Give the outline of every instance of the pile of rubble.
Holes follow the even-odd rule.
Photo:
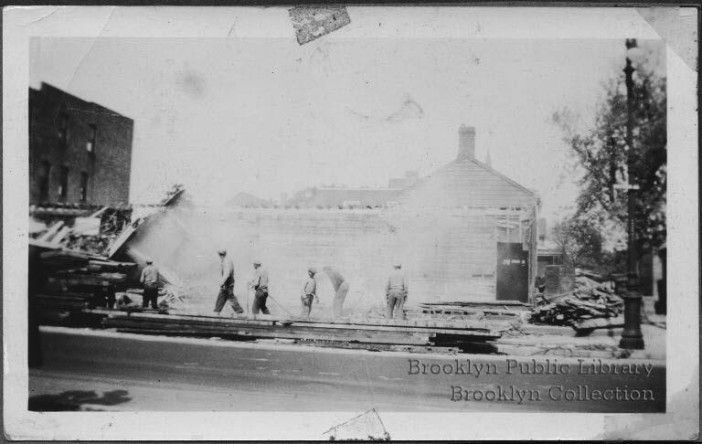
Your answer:
[[[582,274],[576,276],[574,289],[570,292],[549,298],[543,295],[538,297],[536,306],[532,311],[530,319],[532,323],[554,325],[573,325],[578,322],[590,319],[603,318],[614,318],[621,314],[624,306],[623,299],[615,294],[613,284],[608,281],[600,282]]]
[[[60,244],[65,248],[72,250],[76,250],[101,255],[105,255],[111,242],[114,238],[114,236],[102,235],[83,235],[70,233]]]
[[[140,267],[147,257],[136,250],[125,251],[125,246],[143,223],[163,212],[164,208],[156,209],[131,223],[131,210],[117,209],[105,207],[94,213],[83,217],[79,216],[68,223],[60,220],[47,225],[30,218],[30,282],[35,281],[30,294],[44,318],[60,320],[68,312],[89,308],[103,307],[127,309],[131,311],[141,309],[142,293],[140,281]],[[164,268],[160,274],[162,286],[159,290],[159,308],[163,309],[183,304],[182,284],[174,273]],[[182,197],[183,190],[179,188],[168,195],[164,202],[167,207]]]

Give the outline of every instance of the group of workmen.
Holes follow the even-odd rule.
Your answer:
[[[213,312],[219,316],[227,301],[231,304],[232,308],[237,315],[244,314],[244,310],[241,306],[234,292],[235,275],[233,262],[225,249],[219,249],[218,253],[220,260],[219,290]],[[386,301],[386,318],[405,318],[404,307],[408,294],[407,280],[400,263],[395,263],[387,281],[385,289]],[[269,279],[267,270],[263,267],[261,261],[257,259],[253,261],[254,275],[252,280],[248,284],[255,292],[252,308],[252,312],[255,316],[260,313],[270,314],[267,304]],[[349,283],[339,271],[332,267],[326,265],[322,270],[326,273],[330,280],[334,289],[334,298],[332,306],[332,318],[336,319],[342,316],[343,305],[349,290]],[[158,292],[158,270],[151,260],[147,260],[147,265],[142,272],[141,279],[144,290],[143,305],[145,309],[150,303],[153,308],[157,308],[156,299]],[[309,318],[312,310],[313,302],[319,302],[317,295],[317,282],[316,277],[319,271],[314,267],[310,267],[307,272],[308,276],[304,283],[301,295],[301,316]]]
[[[219,291],[215,305],[214,312],[219,315],[227,301],[230,301],[233,309],[237,314],[243,314],[244,310],[239,303],[234,293],[234,285],[235,281],[234,266],[232,261],[227,255],[227,251],[221,248],[218,252],[220,259],[220,268]],[[269,310],[266,305],[268,295],[268,273],[266,269],[261,266],[260,260],[254,260],[253,264],[254,270],[254,277],[249,283],[249,287],[254,288],[255,294],[251,312],[255,315],[260,312],[264,314],[270,314]]]

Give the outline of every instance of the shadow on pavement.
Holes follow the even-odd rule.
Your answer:
[[[28,402],[28,410],[33,411],[61,411],[100,410],[90,408],[82,409],[81,406],[85,404],[112,406],[130,401],[132,398],[128,396],[128,391],[124,390],[115,390],[107,392],[103,392],[103,396],[98,396],[95,391],[87,391],[73,390],[57,394],[30,396]]]

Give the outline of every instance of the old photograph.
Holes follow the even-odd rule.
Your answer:
[[[54,8],[20,11],[17,28],[85,26],[100,32],[26,32],[23,102],[17,144],[3,148],[15,151],[24,189],[5,189],[5,194],[21,194],[22,254],[4,250],[4,261],[26,262],[26,273],[13,287],[26,312],[13,313],[27,326],[21,333],[24,402],[14,406],[39,421],[50,416],[57,437],[67,411],[87,418],[138,412],[146,424],[158,412],[210,412],[225,418],[259,414],[275,432],[221,432],[225,438],[370,439],[479,438],[470,431],[475,420],[453,421],[448,436],[431,427],[415,433],[407,418],[430,421],[437,414],[545,413],[549,414],[660,414],[659,437],[668,437],[665,412],[672,413],[670,373],[697,363],[698,288],[696,274],[669,284],[672,269],[699,271],[696,241],[690,239],[688,256],[680,256],[680,235],[697,221],[697,206],[681,206],[668,184],[697,178],[697,161],[675,161],[696,150],[697,133],[675,146],[670,101],[680,100],[678,71],[687,57],[653,26],[673,17],[669,10],[546,8],[537,16],[511,8],[290,6],[265,8]],[[548,18],[550,13],[588,25],[640,22],[641,27],[595,38],[575,32],[569,37]],[[290,414],[309,419],[285,435],[270,414]],[[552,35],[526,37],[529,23],[553,27]],[[679,430],[696,434],[697,394],[693,392],[692,420]],[[135,437],[173,439],[164,428]],[[671,355],[689,354],[690,364],[671,364]],[[679,348],[681,327],[686,329],[689,349]],[[498,27],[516,32],[483,36]],[[183,439],[204,439],[212,435],[194,433]],[[225,32],[207,34],[207,25]]]

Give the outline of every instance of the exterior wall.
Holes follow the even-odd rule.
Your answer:
[[[253,270],[251,263],[254,257],[260,258],[269,271],[271,295],[287,309],[297,313],[301,288],[309,265],[321,268],[326,265],[336,266],[351,284],[346,307],[361,309],[384,303],[384,284],[395,260],[401,261],[408,278],[410,290],[409,305],[421,302],[495,300],[497,242],[520,242],[526,232],[521,228],[518,215],[507,225],[503,216],[481,212],[457,212],[453,214],[410,214],[400,211],[362,210],[316,210],[238,209],[219,213],[177,210],[164,217],[162,221],[134,242],[133,247],[175,271],[191,286],[189,291],[197,308],[204,311],[211,310],[217,290],[216,283],[219,266],[216,251],[221,246],[227,248],[235,264],[237,279],[235,292],[242,298],[247,294],[246,282]],[[327,276],[320,272],[318,279],[322,304],[330,304],[332,292]],[[180,246],[173,242],[174,238],[182,239]]]
[[[112,205],[127,204],[129,199],[133,121],[99,105],[87,102],[46,84],[42,84],[41,90],[29,89],[29,101],[30,117],[29,122],[30,204],[49,202],[81,203],[81,173],[88,173],[88,183],[85,204]],[[40,167],[45,160],[51,165],[48,196],[44,199],[40,192]],[[60,175],[62,165],[69,169],[67,194],[64,199],[59,195]],[[85,148],[92,137],[91,125],[96,126],[96,141],[93,155]],[[62,144],[59,134],[62,126],[62,115],[66,116],[67,132],[66,143]]]

